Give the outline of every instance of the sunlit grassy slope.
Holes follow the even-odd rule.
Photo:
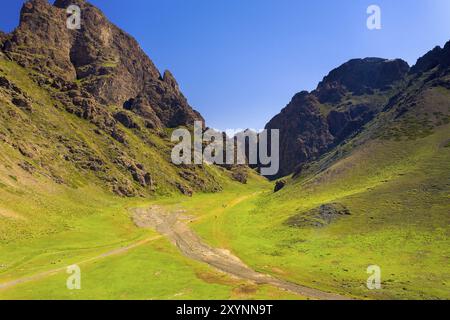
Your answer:
[[[348,156],[313,178],[294,181],[277,195],[269,191],[239,204],[222,215],[204,221],[196,226],[196,230],[214,245],[228,248],[257,270],[312,287],[362,298],[386,299],[419,299],[450,298],[450,206],[449,191],[450,175],[449,168],[450,150],[448,125],[438,129],[433,135],[421,139],[401,142],[377,140],[356,149]],[[327,203],[341,203],[351,211],[351,216],[346,216],[323,228],[313,227],[295,228],[285,224],[287,219]],[[367,290],[366,283],[368,276],[366,268],[371,265],[379,265],[382,271],[382,290]]]
[[[278,193],[268,191],[228,210],[225,214],[198,224],[195,229],[214,245],[228,248],[256,270],[319,289],[341,293],[359,298],[380,299],[450,299],[450,90],[427,81],[436,69],[412,80],[391,104],[359,133],[308,166],[288,182],[288,186]],[[311,211],[325,204],[336,204],[346,207],[351,213],[321,227],[308,224],[294,226],[288,223],[293,216],[299,221],[311,219]],[[382,272],[382,290],[368,290],[366,284],[368,277],[367,266],[378,265]],[[445,74],[440,81],[444,84],[450,76]]]
[[[145,197],[155,197],[180,193],[178,185],[184,186],[188,189],[212,191],[220,190],[220,184],[229,180],[230,175],[226,170],[210,166],[190,169],[189,174],[196,176],[196,181],[187,181],[180,176],[182,170],[171,163],[170,157],[171,143],[162,132],[154,132],[144,129],[137,131],[121,127],[125,135],[126,143],[120,143],[88,121],[67,112],[60,103],[50,97],[51,88],[40,88],[31,78],[33,74],[15,64],[0,57],[0,75],[24,92],[31,102],[31,111],[15,106],[11,101],[15,93],[11,90],[0,89],[0,220],[0,241],[5,242],[32,237],[65,229],[68,219],[88,216],[116,200],[112,195],[113,186],[120,186],[135,191],[135,195]],[[154,185],[144,187],[134,180],[126,165],[118,165],[119,158],[129,162],[137,160],[151,175]]]
[[[131,221],[130,209],[163,198],[183,199],[176,187],[177,183],[189,185],[180,175],[180,169],[170,163],[170,143],[160,134],[145,131],[137,132],[124,128],[127,144],[120,144],[85,120],[70,114],[57,102],[51,98],[48,90],[37,86],[31,79],[32,74],[15,64],[0,57],[0,75],[24,92],[32,103],[32,111],[20,109],[11,102],[13,93],[1,87],[0,94],[0,284],[44,274],[32,281],[0,291],[0,299],[12,298],[17,299],[100,298],[110,299],[193,298],[220,298],[293,297],[273,288],[259,288],[245,282],[234,280],[207,267],[188,260],[163,239],[149,240],[158,235],[154,231],[138,229]],[[224,186],[233,191],[224,199],[234,199],[237,194],[234,190],[243,192],[245,186],[230,180],[230,173],[221,168],[206,166],[194,171],[196,179],[190,184],[194,191],[198,182],[206,190],[217,190]],[[133,154],[150,172],[155,182],[153,190],[145,190],[133,180],[130,173],[117,167],[113,161],[122,154]],[[76,292],[67,291],[65,267],[79,262],[83,275],[83,290]],[[123,198],[113,194],[108,182],[111,175],[141,192],[142,197]],[[102,164],[107,171],[84,169],[92,159]],[[134,244],[142,244],[125,252],[106,257],[103,255]],[[76,159],[68,159],[67,146],[75,150]],[[57,269],[55,275],[44,273]],[[263,180],[254,178],[256,186]]]
[[[29,239],[17,240],[1,246],[0,251],[1,263],[0,284],[45,273],[40,277],[0,291],[0,299],[301,299],[302,297],[285,292],[269,286],[260,286],[230,277],[207,266],[183,257],[174,246],[151,230],[138,229],[133,225],[129,208],[149,205],[155,203],[177,207],[185,206],[199,213],[208,212],[207,218],[212,214],[221,215],[226,208],[230,208],[268,188],[269,184],[260,178],[252,177],[247,187],[235,182],[227,183],[225,191],[219,194],[196,194],[192,199],[183,196],[167,197],[157,200],[126,200],[101,194],[91,198],[80,194],[70,195],[91,203],[90,207],[72,202],[67,199],[55,198],[54,202],[62,206],[69,204],[67,211],[75,214],[78,210],[87,213],[87,216],[73,217],[65,221],[66,229],[58,231],[53,234],[37,234]],[[67,289],[65,267],[72,264],[78,264],[82,272],[82,289],[73,291]],[[138,245],[126,251],[108,256],[103,255],[134,244]],[[84,190],[88,195],[99,190]],[[57,270],[53,273],[45,274],[48,270]]]
[[[126,148],[97,133],[93,125],[66,112],[29,79],[28,74],[18,66],[0,59],[0,75],[5,75],[29,95],[33,102],[33,113],[27,113],[12,105],[8,97],[0,93],[0,284],[41,274],[51,270],[58,271],[0,291],[0,299],[159,299],[300,298],[270,287],[261,287],[223,275],[209,267],[183,257],[172,244],[152,231],[135,228],[130,217],[130,208],[158,203],[170,210],[186,210],[192,217],[191,226],[211,245],[230,250],[252,268],[303,285],[358,298],[381,299],[450,299],[450,174],[449,170],[450,144],[448,117],[450,96],[448,89],[433,88],[417,99],[416,114],[407,114],[401,122],[394,122],[384,129],[382,123],[391,123],[390,113],[372,124],[360,135],[311,165],[309,171],[290,181],[283,190],[275,194],[271,183],[252,174],[247,185],[231,181],[226,170],[210,166],[196,172],[210,190],[220,185],[223,191],[215,193],[197,193],[191,198],[178,195],[175,185],[182,182],[178,170],[166,157],[170,146],[161,136],[149,133],[147,144],[134,132],[124,128],[128,143],[126,152],[136,154],[157,182],[155,191],[142,191],[142,197],[124,198],[113,195],[105,182],[109,174],[129,180],[129,173],[114,166],[115,148]],[[291,227],[285,221],[294,216],[306,216],[308,211],[327,203],[338,203],[347,207],[351,213],[323,227]],[[105,163],[110,170],[104,174],[75,167],[73,162],[64,160],[61,136]],[[82,268],[82,291],[67,291],[65,267],[76,262]],[[368,290],[366,268],[376,264],[382,269],[382,290]],[[105,254],[134,245],[128,250],[110,255]]]

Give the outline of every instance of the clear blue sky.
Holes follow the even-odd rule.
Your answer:
[[[444,45],[450,38],[450,0],[440,0],[244,0],[94,0],[90,2],[101,8],[113,22],[135,37],[160,70],[169,69],[173,72],[190,103],[203,114],[210,126],[220,129],[245,128],[262,128],[268,120],[282,109],[297,91],[314,89],[318,82],[333,68],[352,58],[374,56],[389,58],[403,58],[411,64],[415,63],[416,59],[437,45]],[[17,24],[22,0],[1,0],[0,30],[11,31]],[[382,31],[369,31],[366,27],[366,8],[373,3],[382,8]]]

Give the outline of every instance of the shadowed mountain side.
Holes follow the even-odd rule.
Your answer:
[[[281,141],[280,157],[281,169],[279,174],[272,178],[277,178],[294,173],[299,174],[312,163],[328,152],[366,130],[368,124],[380,118],[386,121],[386,112],[395,107],[397,112],[392,121],[406,118],[407,110],[417,109],[418,103],[414,101],[430,87],[437,87],[448,88],[448,69],[450,57],[450,42],[442,49],[437,47],[418,60],[417,64],[410,69],[406,62],[399,60],[389,60],[377,58],[355,59],[344,64],[329,73],[312,93],[302,92],[296,95],[288,105],[266,125],[266,129],[280,129]],[[448,110],[434,110],[440,108],[431,100],[426,103],[429,114],[422,113],[422,124],[433,121],[430,130],[441,122],[432,120],[437,116],[430,116],[435,112],[443,112],[441,118],[445,118]],[[376,129],[376,133],[372,130],[373,136],[383,136],[387,128],[383,126]],[[409,113],[413,117],[417,116],[413,113]]]

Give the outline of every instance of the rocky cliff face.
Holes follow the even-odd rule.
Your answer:
[[[276,116],[266,125],[266,129],[280,129],[280,170],[277,177],[284,176],[290,174],[297,165],[319,156],[324,153],[333,142],[333,137],[330,132],[326,118],[320,113],[319,102],[316,96],[304,91],[294,96],[292,100],[280,114]]]
[[[58,0],[52,5],[46,0],[29,0],[21,9],[19,26],[10,34],[0,33],[0,148],[11,165],[29,179],[43,178],[71,188],[75,175],[84,183],[96,183],[121,196],[146,196],[156,193],[165,194],[178,191],[190,195],[196,191],[219,191],[221,187],[215,174],[205,166],[190,166],[178,167],[172,164],[170,154],[173,145],[169,140],[165,129],[181,126],[191,126],[195,120],[203,121],[201,115],[190,107],[171,71],[165,71],[162,75],[132,37],[108,21],[101,11],[84,0]],[[81,9],[81,29],[67,29],[67,6],[77,4]]]
[[[418,60],[416,64],[411,69],[411,73],[415,74],[420,73],[426,72],[433,69],[437,67],[440,71],[447,69],[450,65],[450,42],[447,42],[443,49],[438,46],[433,49],[426,54]]]
[[[375,90],[388,91],[395,82],[402,79],[409,72],[409,65],[404,61],[399,59],[393,60],[389,60],[377,58],[366,58],[364,59],[353,59],[333,70],[328,74],[318,86],[314,93],[319,99],[320,103],[338,103],[349,93],[356,96],[369,95],[374,94]]]
[[[110,105],[122,106],[147,120],[149,127],[157,128],[187,125],[196,120],[203,120],[199,113],[192,109],[179,89],[176,81],[169,71],[162,76],[152,62],[133,38],[108,21],[101,11],[83,0],[58,0],[52,5],[45,0],[32,0],[24,4],[21,13],[19,26],[3,46],[5,53],[23,67],[33,69],[40,73],[39,81],[44,84],[48,84],[60,90],[59,97],[67,104],[72,103],[80,114],[103,113]],[[66,9],[70,4],[77,4],[81,9],[81,29],[75,31],[66,27],[67,16]]]
[[[389,60],[377,58],[368,58],[351,60],[330,72],[312,93],[302,92],[296,95],[284,110],[266,125],[266,129],[280,129],[281,141],[280,159],[281,167],[280,173],[275,178],[290,174],[306,163],[316,159],[335,146],[358,132],[379,113],[394,91],[396,86],[404,79],[409,70],[408,64],[402,60]]]
[[[410,137],[428,133],[435,125],[443,124],[447,119],[443,110],[433,101],[429,102],[428,111],[424,110],[423,101],[432,99],[424,94],[431,88],[441,87],[446,89],[450,88],[449,74],[450,58],[450,41],[443,48],[437,47],[418,60],[416,65],[410,69],[407,63],[401,59],[391,60],[376,58],[357,59],[351,60],[330,72],[312,93],[302,92],[296,95],[284,110],[267,124],[266,129],[280,129],[281,140],[280,155],[281,170],[277,178],[294,172],[299,175],[303,168],[338,145],[355,136],[366,128],[367,124],[381,115],[384,120],[388,113],[393,124],[402,123],[401,128],[387,128],[380,122],[374,136],[388,136],[392,134],[399,134],[398,129]],[[416,128],[414,133],[408,132],[408,121],[403,121],[408,113],[411,118],[421,119],[421,129]],[[429,114],[433,108],[437,116],[430,118]]]

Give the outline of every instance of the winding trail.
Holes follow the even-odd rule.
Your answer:
[[[75,265],[81,265],[86,264],[109,257],[125,253],[135,248],[139,247],[148,243],[162,238],[162,236],[153,236],[124,247],[118,248],[112,250],[91,258],[84,260],[74,264]],[[25,283],[33,281],[37,281],[57,274],[66,271],[68,266],[45,271],[34,275],[33,275],[9,281],[10,282],[0,283],[0,290],[4,290]]]
[[[156,206],[148,208],[135,209],[133,219],[137,226],[143,228],[152,228],[168,238],[185,256],[197,261],[205,263],[220,271],[224,272],[232,276],[259,284],[268,284],[290,292],[314,299],[327,300],[347,300],[348,298],[335,294],[325,292],[278,279],[269,275],[256,272],[246,265],[237,257],[227,250],[221,249],[213,248],[208,245],[196,234],[190,229],[185,220],[193,221],[190,217],[184,216],[182,211],[171,213],[166,212],[162,207]]]
[[[214,248],[205,243],[197,234],[190,229],[186,221],[191,221],[205,218],[205,215],[196,219],[185,215],[183,211],[168,213],[161,207],[156,205],[149,208],[141,208],[133,210],[133,218],[134,222],[138,227],[155,229],[160,235],[147,238],[126,246],[111,250],[91,258],[75,263],[77,265],[82,265],[94,262],[109,257],[124,254],[131,250],[164,237],[168,238],[185,256],[194,260],[205,263],[218,270],[234,277],[250,281],[259,284],[267,284],[306,297],[323,300],[348,300],[346,297],[310,288],[286,281],[278,279],[272,276],[254,271],[240,260],[240,259],[227,250]],[[60,267],[50,270],[2,283],[0,283],[0,291],[8,289],[24,283],[40,280],[66,271],[68,267]],[[228,205],[233,206],[252,196],[245,196],[234,200]]]

